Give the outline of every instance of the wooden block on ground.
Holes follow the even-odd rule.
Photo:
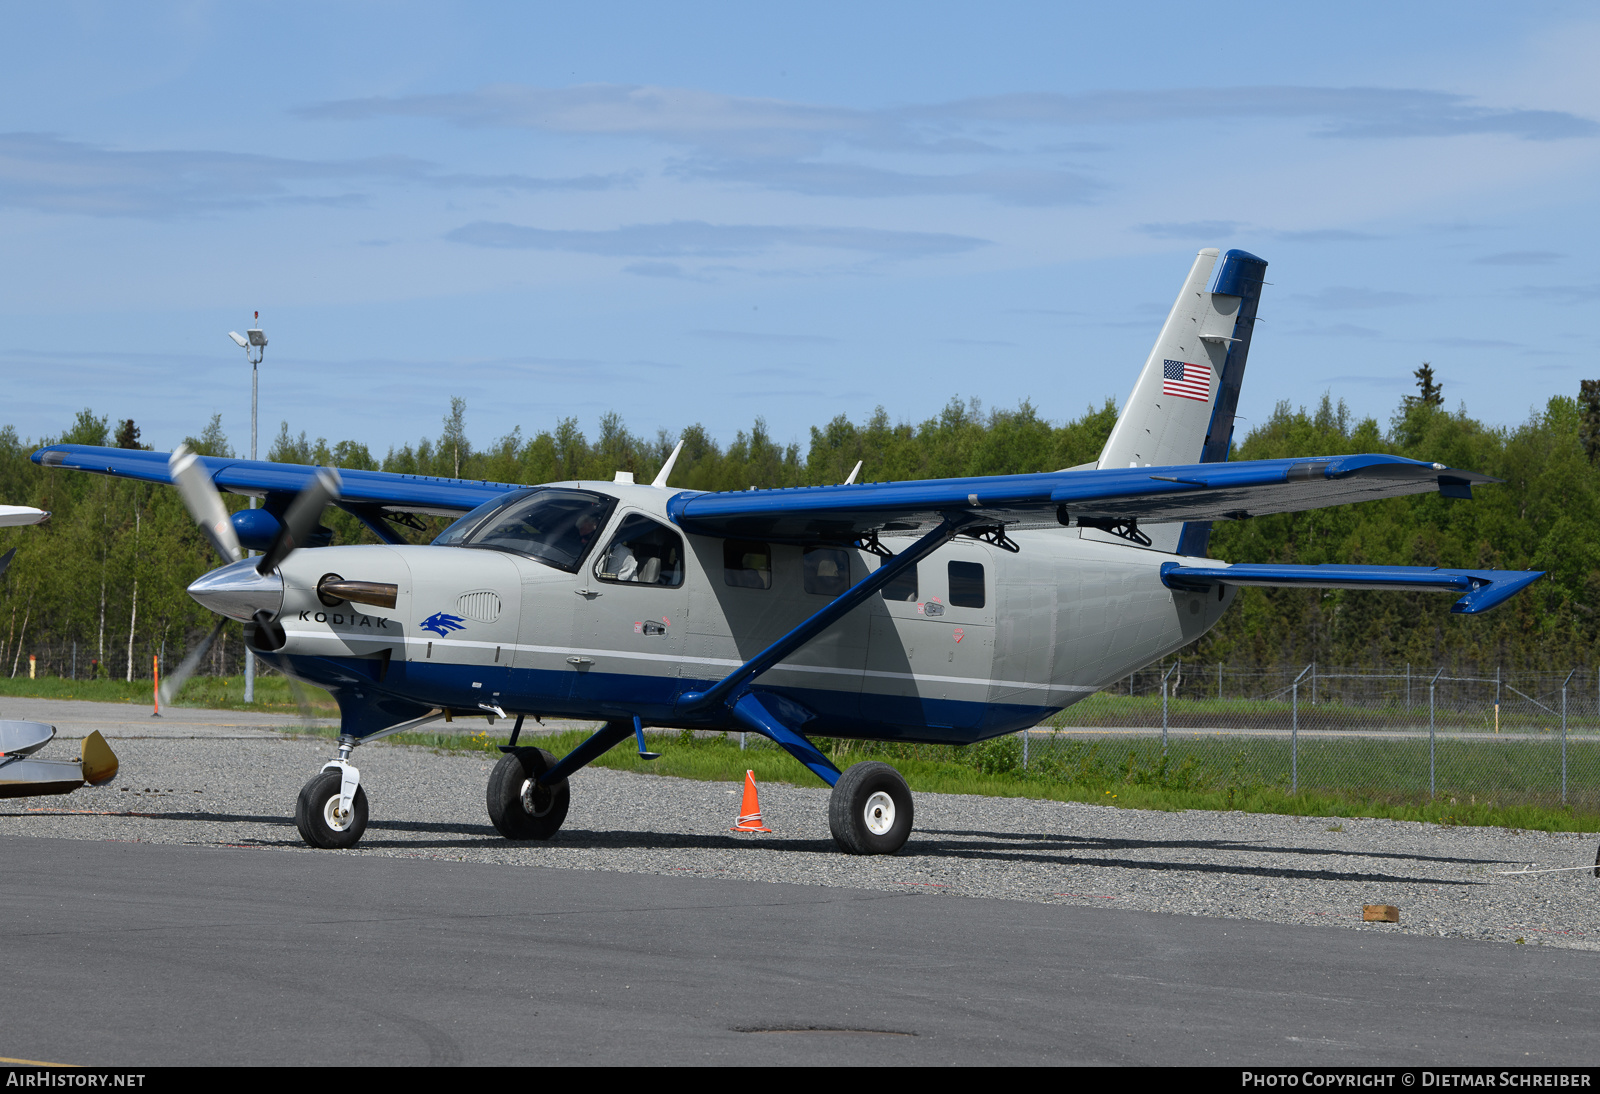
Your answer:
[[[1363,921],[1368,922],[1380,922],[1399,923],[1399,907],[1392,905],[1373,905],[1369,904],[1363,906]]]

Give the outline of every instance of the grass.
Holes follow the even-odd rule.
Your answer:
[[[255,703],[244,703],[244,676],[223,677],[195,676],[186,686],[175,707],[263,711],[277,713],[299,713],[299,708],[284,677],[275,673],[257,676],[255,683]],[[151,680],[89,679],[75,680],[57,677],[0,678],[0,696],[122,703],[151,706],[153,701]],[[338,709],[331,695],[321,689],[305,685],[304,690],[313,714],[318,717],[338,717]]]

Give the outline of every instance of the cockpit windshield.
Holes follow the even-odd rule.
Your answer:
[[[588,491],[553,488],[540,488],[490,502],[460,518],[433,541],[434,545],[484,548],[519,553],[568,572],[575,572],[588,554],[615,505],[616,499]]]

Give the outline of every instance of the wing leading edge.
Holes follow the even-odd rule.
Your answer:
[[[445,516],[458,516],[521,486],[500,483],[457,480],[382,472],[341,469],[340,505],[349,508],[373,507],[390,512],[409,512]],[[37,464],[168,485],[172,484],[167,453],[80,445],[53,445],[35,452],[31,458]],[[306,465],[209,457],[196,457],[219,489],[242,495],[296,494],[311,481],[318,468]]]
[[[668,501],[669,516],[689,532],[725,538],[747,536],[797,543],[847,542],[879,532],[909,532],[936,523],[953,513],[977,514],[1001,524],[1071,523],[1093,527],[1108,523],[1234,520],[1435,491],[1449,497],[1471,498],[1471,486],[1499,481],[1480,474],[1394,456],[1370,454],[1332,457],[1072,471],[1039,474],[714,493],[680,493]]]

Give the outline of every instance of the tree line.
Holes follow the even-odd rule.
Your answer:
[[[1354,417],[1328,394],[1312,410],[1283,403],[1235,446],[1233,460],[1386,452],[1478,471],[1506,480],[1462,502],[1431,494],[1217,525],[1211,556],[1238,562],[1332,562],[1547,570],[1548,577],[1484,618],[1452,616],[1447,595],[1248,589],[1216,628],[1182,655],[1251,671],[1309,662],[1375,670],[1441,665],[1457,672],[1527,671],[1589,665],[1600,624],[1600,384],[1585,384],[1578,398],[1556,395],[1518,427],[1493,427],[1446,407],[1430,366],[1417,371],[1418,394],[1405,396],[1387,424]],[[684,447],[671,479],[675,487],[720,491],[838,483],[861,461],[861,482],[1050,471],[1095,460],[1117,416],[1112,399],[1062,424],[1047,420],[1028,402],[1007,410],[955,399],[925,422],[895,421],[882,406],[858,423],[843,415],[810,430],[806,444],[776,442],[760,418],[724,446],[699,425],[650,437],[633,434],[617,414],[603,415],[592,437],[571,417],[527,437],[520,428],[480,446],[468,438],[465,401],[453,399],[439,435],[389,447],[380,459],[361,442],[312,439],[283,422],[266,455],[271,460],[514,483],[610,478],[620,469],[649,482],[681,438]],[[83,410],[60,435],[24,439],[12,425],[0,429],[0,501],[49,509],[54,517],[43,527],[0,529],[0,551],[16,547],[15,561],[0,581],[0,674],[26,674],[31,653],[41,674],[148,678],[152,655],[163,653],[172,665],[213,621],[183,590],[217,561],[171,489],[35,466],[30,453],[48,442],[142,447],[137,424]],[[235,674],[243,659],[237,631],[229,630],[202,671]],[[206,455],[236,455],[218,417],[186,444]],[[353,517],[329,510],[335,543],[376,542]],[[429,519],[410,535],[426,543],[445,523]]]

